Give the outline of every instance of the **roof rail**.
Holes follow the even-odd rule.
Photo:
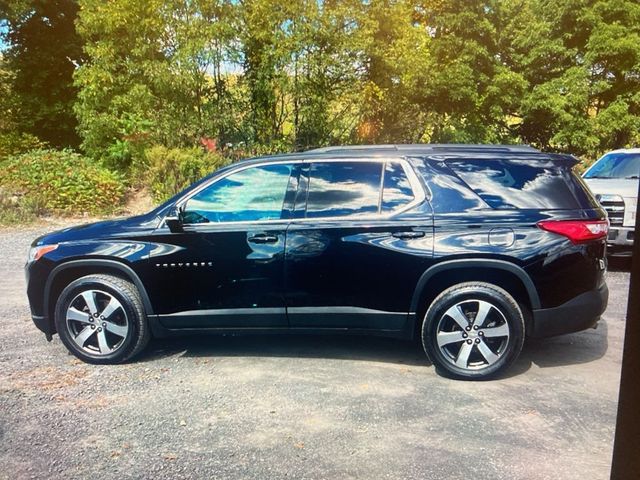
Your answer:
[[[504,152],[537,153],[539,150],[527,145],[505,145],[483,144],[385,144],[381,145],[364,145],[334,146],[324,147],[306,151],[311,153],[336,153],[354,151],[376,151],[383,152],[387,151],[419,153],[432,153],[440,151],[489,152]]]

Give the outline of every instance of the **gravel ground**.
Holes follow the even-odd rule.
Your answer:
[[[619,265],[609,273],[610,305],[598,329],[526,344],[523,354],[506,379],[479,383],[451,381],[438,376],[414,343],[375,338],[279,336],[187,338],[157,341],[134,363],[118,366],[89,366],[68,355],[56,336],[50,345],[29,320],[22,268],[30,240],[46,229],[0,230],[0,478],[95,478],[287,478],[558,479],[608,479],[615,423],[629,273]]]

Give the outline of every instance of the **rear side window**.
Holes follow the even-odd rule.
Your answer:
[[[357,216],[375,214],[379,212],[380,192],[383,164],[379,162],[350,162],[317,162],[312,164],[310,168],[306,218]]]
[[[402,165],[396,162],[390,162],[386,164],[384,173],[383,190],[381,209],[382,213],[390,213],[406,205],[415,199],[410,182]]]
[[[490,160],[484,160],[447,161],[448,166],[477,194],[490,206],[497,209],[577,209],[586,207],[581,207],[575,195],[575,190],[583,187],[574,181],[570,168],[552,161]]]

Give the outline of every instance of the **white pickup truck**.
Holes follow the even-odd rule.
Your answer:
[[[640,148],[615,150],[607,153],[595,162],[582,176],[598,200],[608,213],[610,224],[608,242],[608,252],[612,255],[630,255],[633,247],[638,199],[638,185],[640,177]]]

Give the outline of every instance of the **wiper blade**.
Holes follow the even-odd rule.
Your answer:
[[[626,179],[640,179],[640,175],[631,175],[633,176],[628,176],[624,178]]]

